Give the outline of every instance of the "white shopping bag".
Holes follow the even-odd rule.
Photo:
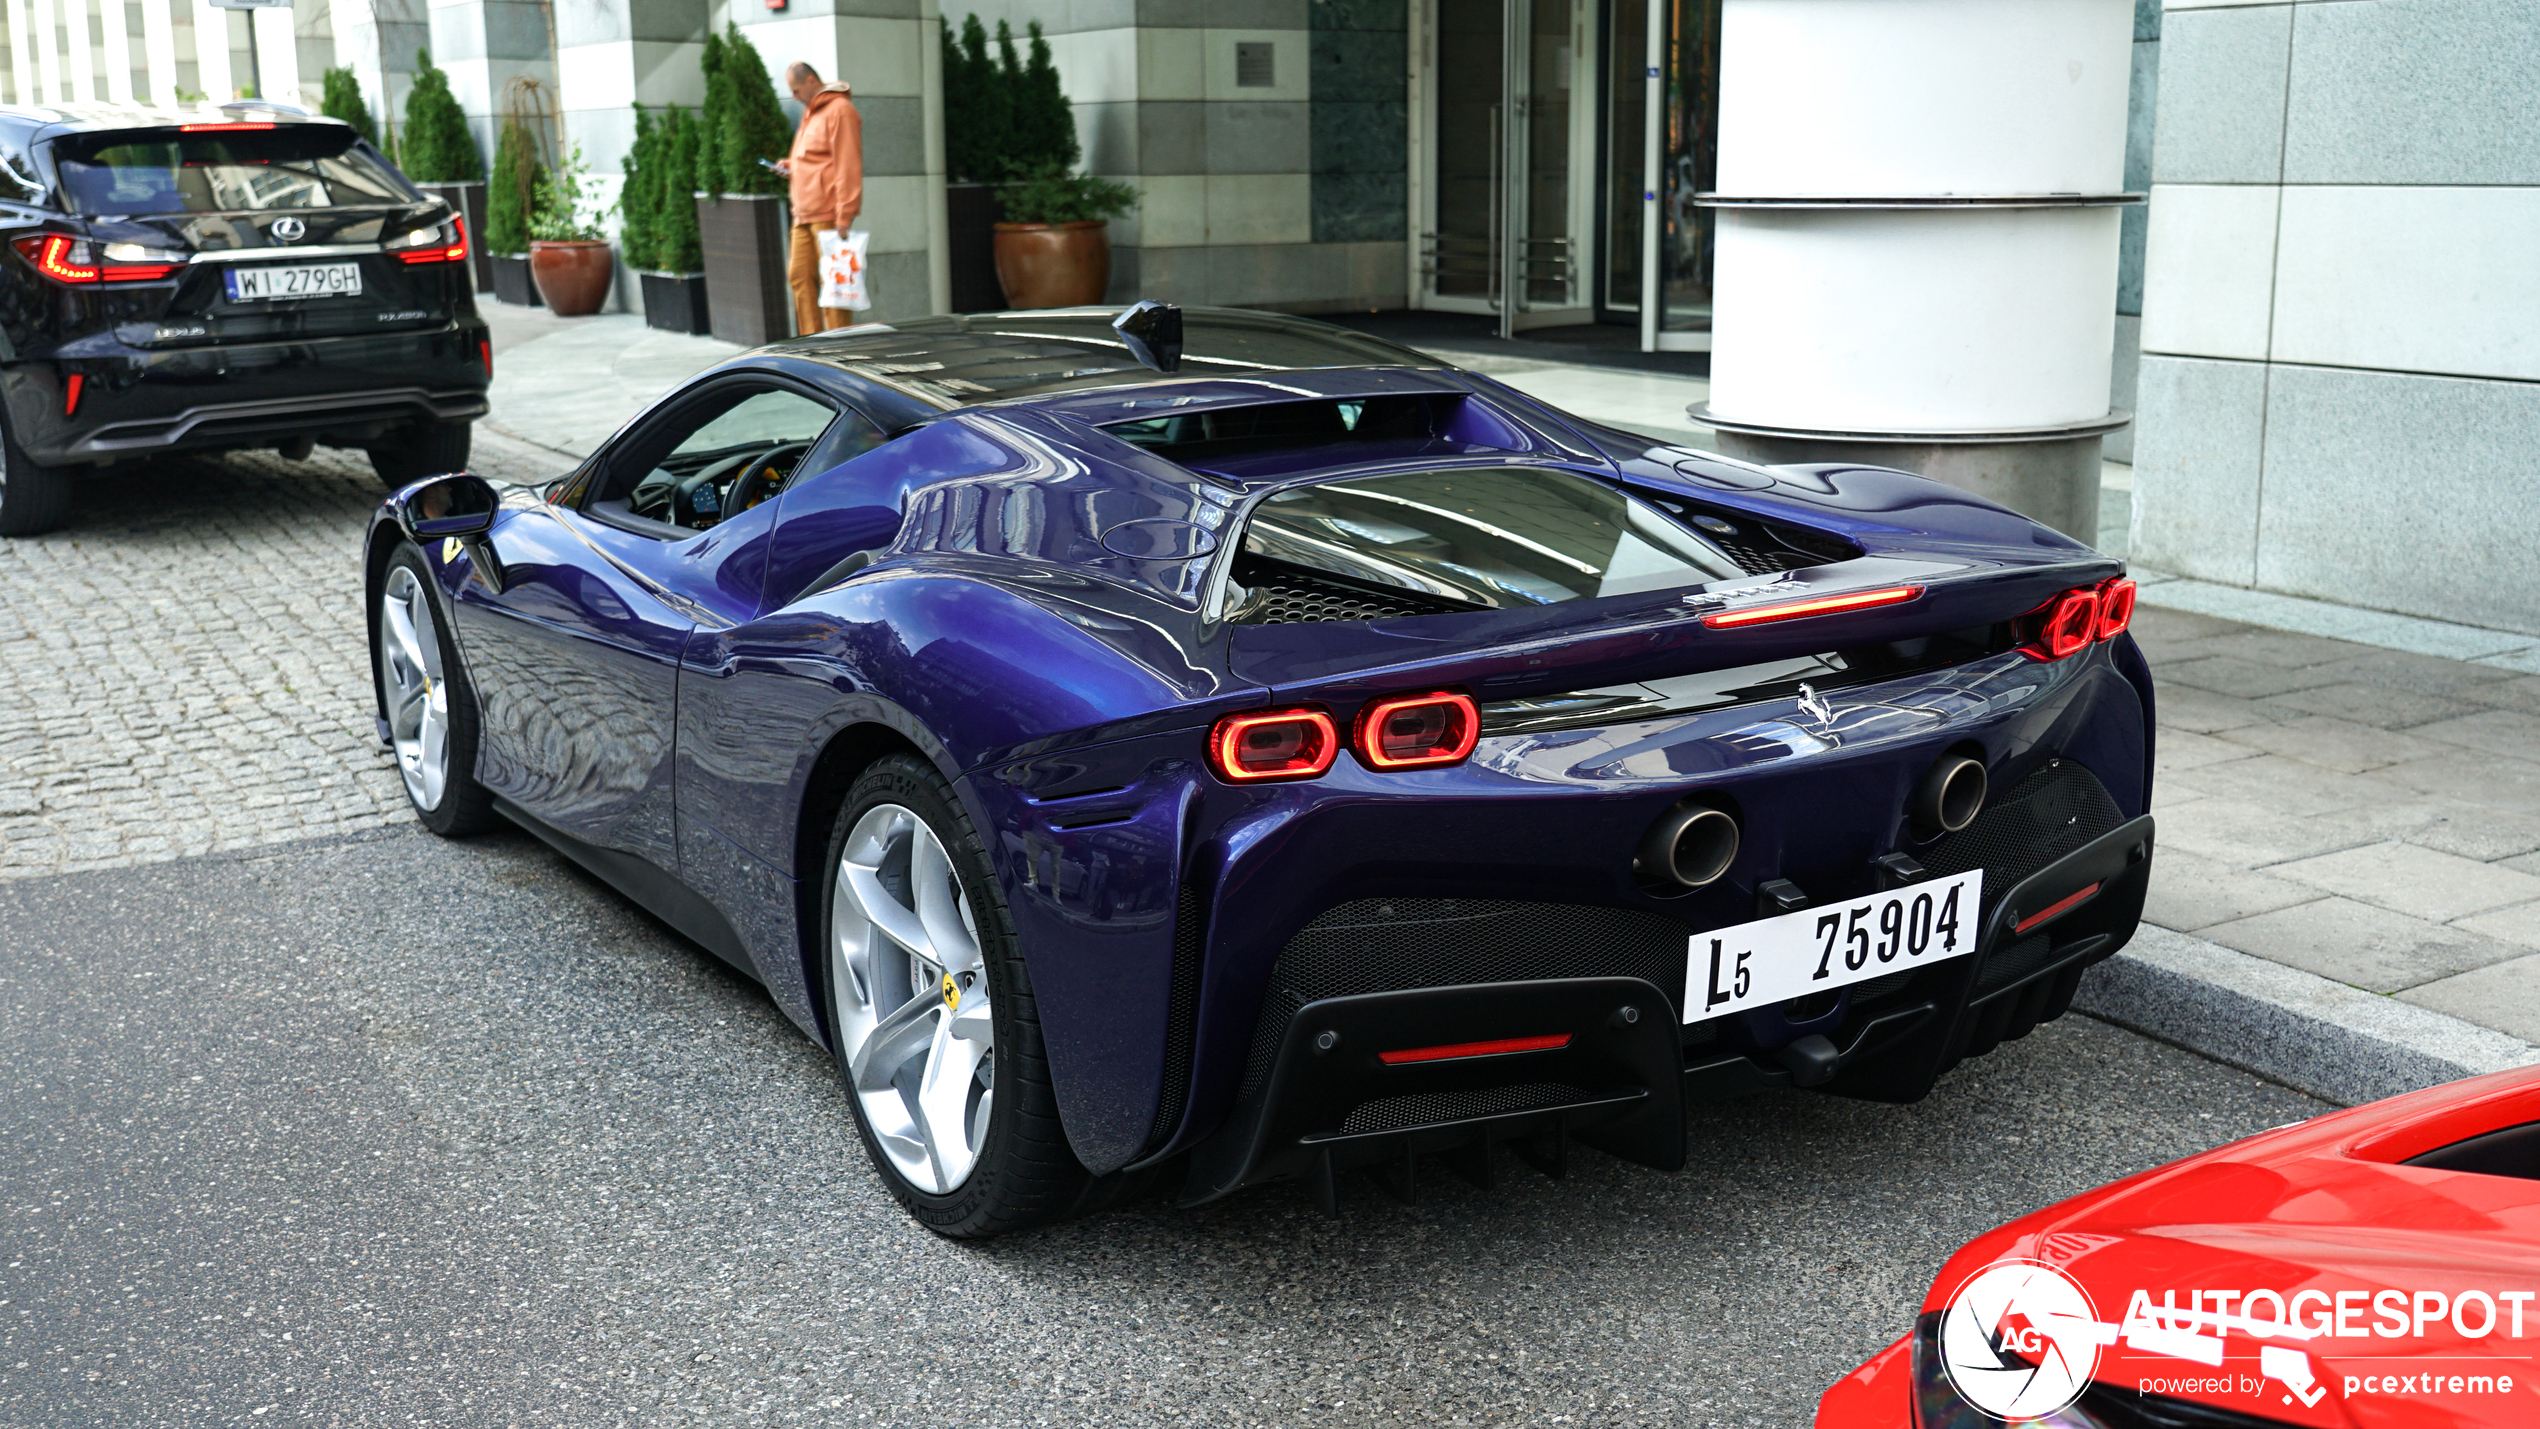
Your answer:
[[[872,307],[865,278],[869,232],[852,229],[842,233],[831,229],[818,232],[821,285],[818,305],[825,308],[863,311]]]

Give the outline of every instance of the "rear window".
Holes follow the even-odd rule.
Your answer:
[[[284,125],[273,128],[190,133],[168,130],[88,136],[58,142],[54,156],[70,210],[105,216],[299,209],[414,203],[421,198],[393,168],[365,147],[352,130],[330,125]]]
[[[1238,593],[1231,618],[1258,623],[1509,608],[1704,584],[1743,575],[1738,561],[1661,510],[1614,488],[1572,474],[1540,469],[1490,468],[1350,478],[1277,493],[1252,516],[1234,573]]]

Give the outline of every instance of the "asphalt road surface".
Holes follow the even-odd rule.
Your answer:
[[[1958,1071],[1927,1102],[1905,1109],[1778,1093],[1699,1115],[1689,1169],[1669,1177],[1576,1150],[1571,1180],[1551,1183],[1507,1159],[1497,1193],[1436,1176],[1416,1208],[1354,1178],[1338,1223],[1278,1188],[1182,1213],[1161,1202],[982,1245],[939,1241],[899,1213],[866,1165],[830,1064],[753,985],[520,835],[451,844],[401,827],[333,841],[0,883],[0,1425],[48,1425],[1462,1424],[1806,1425],[1823,1386],[1902,1331],[1940,1259],[1970,1234],[2084,1187],[2323,1109],[2300,1095],[2076,1016]]]

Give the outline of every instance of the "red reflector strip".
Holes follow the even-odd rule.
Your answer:
[[[1924,594],[1922,585],[1908,585],[1862,592],[1772,604],[1720,612],[1704,617],[1704,625],[1713,628],[1733,628],[1879,607],[1911,601]]]
[[[2102,887],[2102,883],[2093,883],[2027,918],[2016,923],[2014,929],[2015,933],[2024,933],[2068,911],[2093,897]]]
[[[268,130],[278,127],[272,122],[255,122],[239,121],[233,122],[188,124],[179,126],[180,132],[190,133],[199,132],[218,132]]]
[[[171,264],[156,265],[125,265],[109,267],[103,270],[104,280],[110,282],[133,282],[162,280],[179,271],[183,265]]]
[[[1386,1066],[1566,1048],[1572,1039],[1570,1033],[1539,1036],[1501,1039],[1378,1053],[1378,1060]]]
[[[75,372],[68,375],[65,382],[65,398],[64,413],[66,417],[75,415],[83,392],[84,384],[84,374]]]
[[[493,366],[490,350],[490,340],[482,340],[480,344],[480,358],[489,380],[493,374]]]

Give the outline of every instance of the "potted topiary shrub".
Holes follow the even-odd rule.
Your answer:
[[[541,173],[536,136],[518,115],[507,115],[500,130],[495,158],[488,181],[487,214],[484,243],[491,252],[495,295],[503,302],[537,306],[541,300],[531,277],[528,253],[530,241],[529,216],[534,207],[537,184]]]
[[[487,193],[482,156],[444,72],[431,65],[428,52],[418,50],[415,78],[407,99],[405,122],[397,157],[404,172],[423,191],[446,202],[465,219],[470,234],[470,262],[479,291],[493,288],[493,269],[487,241]]]
[[[626,182],[620,199],[625,224],[620,243],[629,263],[636,265],[648,327],[698,336],[710,330],[695,203],[698,124],[687,112],[673,105],[656,116],[637,105],[637,139],[626,163]]]
[[[1090,305],[1103,301],[1111,264],[1107,222],[1136,206],[1137,192],[1126,184],[1054,166],[1002,189],[999,196],[1006,217],[993,228],[996,272],[1009,306],[1021,309]]]
[[[955,311],[977,311],[1009,306],[997,277],[995,235],[999,221],[1010,218],[1000,203],[1001,185],[1019,177],[1073,169],[1080,153],[1071,107],[1062,90],[1048,44],[1037,21],[1028,25],[1029,61],[1020,62],[1009,25],[999,22],[992,55],[985,27],[974,13],[960,26],[958,41],[946,26],[943,55],[951,305]]]
[[[792,305],[785,278],[788,236],[784,222],[785,180],[768,167],[790,150],[790,127],[776,98],[774,80],[757,51],[733,24],[722,37],[709,34],[702,60],[707,85],[698,146],[696,213],[713,336],[745,346],[757,346],[790,335]]]

